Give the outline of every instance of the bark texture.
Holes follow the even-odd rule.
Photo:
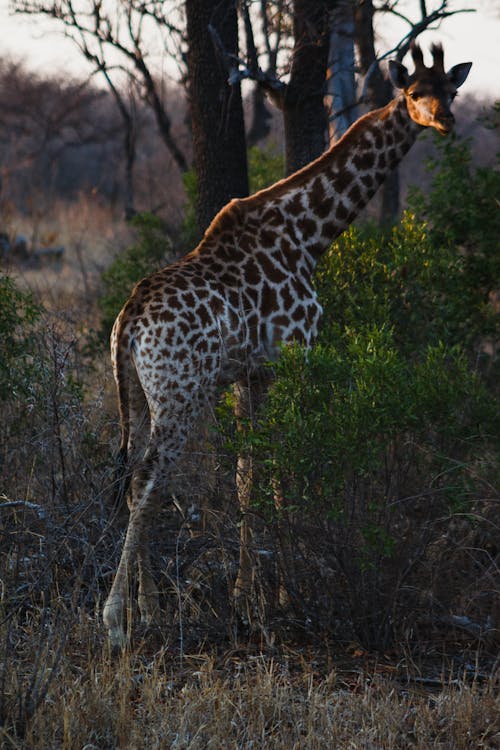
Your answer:
[[[393,97],[393,90],[390,81],[383,76],[380,66],[376,60],[373,20],[374,9],[372,0],[360,0],[357,4],[355,11],[355,22],[356,46],[358,51],[360,71],[362,75],[369,75],[367,87],[367,96],[369,103],[372,108],[384,107]],[[393,223],[399,215],[400,203],[399,196],[400,188],[398,168],[390,173],[381,189],[382,193],[381,211],[380,220],[386,223]]]
[[[197,219],[200,232],[204,231],[218,211],[233,197],[245,197],[248,193],[248,177],[243,109],[239,83],[230,86],[227,81],[228,73],[213,41],[210,26],[215,29],[225,50],[238,55],[238,35],[236,6],[234,0],[186,0],[187,33],[189,42],[188,61],[189,90],[192,125],[194,165],[196,170],[198,190]]]
[[[283,105],[286,148],[286,172],[290,174],[319,156],[324,150],[327,143],[328,121],[324,100],[329,43],[329,11],[335,3],[324,0],[294,0],[294,50],[289,84],[286,89]]]

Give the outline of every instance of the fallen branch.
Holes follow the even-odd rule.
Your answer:
[[[36,513],[40,519],[45,519],[46,515],[46,509],[41,505],[22,500],[11,500],[5,495],[0,495],[0,500],[5,500],[5,502],[0,502],[0,511],[12,508],[21,508],[32,511]]]
[[[454,615],[449,615],[447,616],[443,616],[439,618],[439,622],[461,629],[474,636],[480,638],[487,636],[496,629],[488,622],[484,625],[474,622],[466,616]]]

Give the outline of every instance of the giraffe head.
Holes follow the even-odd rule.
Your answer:
[[[422,126],[432,126],[441,134],[447,134],[453,129],[454,119],[450,107],[458,88],[465,82],[471,67],[472,63],[468,62],[455,65],[449,71],[445,73],[443,49],[441,45],[431,45],[431,51],[433,58],[433,66],[428,68],[424,65],[422,49],[416,44],[412,43],[411,52],[415,68],[414,73],[410,76],[405,66],[395,61],[389,61],[389,72],[392,83],[397,88],[402,90],[406,100],[409,114],[413,121]]]

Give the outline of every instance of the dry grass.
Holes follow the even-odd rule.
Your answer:
[[[52,310],[63,312],[67,316],[81,317],[82,311],[88,316],[94,304],[101,272],[107,267],[115,255],[130,242],[132,234],[124,219],[101,201],[98,195],[82,193],[76,201],[69,203],[59,199],[52,203],[49,211],[34,211],[29,215],[13,215],[0,217],[12,236],[21,234],[26,238],[29,248],[64,246],[64,256],[62,260],[45,260],[39,263],[29,261],[13,264],[8,271],[25,287],[34,292],[39,300]]]
[[[225,748],[289,750],[335,748],[339,750],[361,749],[432,748],[456,750],[500,747],[500,699],[494,678],[457,681],[444,678],[431,690],[402,679],[395,668],[392,673],[379,666],[330,667],[322,672],[297,652],[271,656],[227,653],[219,658],[202,653],[180,657],[163,649],[151,656],[129,653],[116,660],[110,660],[100,641],[99,628],[92,617],[84,616],[70,628],[66,643],[62,646],[55,676],[51,671],[59,647],[54,639],[45,662],[29,649],[37,644],[27,633],[27,649],[23,655],[24,669],[8,673],[4,693],[14,710],[3,719],[2,747],[43,749],[106,748],[131,748],[199,750]],[[40,708],[30,716],[29,699],[24,705],[18,695],[27,696],[33,670],[37,668],[41,689],[49,682]]]

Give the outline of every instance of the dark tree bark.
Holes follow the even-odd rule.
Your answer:
[[[286,88],[283,102],[286,149],[286,170],[289,175],[320,155],[324,150],[327,142],[328,120],[324,102],[326,74],[328,61],[329,35],[328,13],[334,3],[323,0],[294,0],[294,49],[289,83]]]
[[[376,58],[373,22],[374,9],[372,0],[358,0],[355,11],[355,24],[356,46],[358,51],[360,71],[362,75],[368,76],[366,87],[366,96],[372,108],[384,107],[393,97],[393,90],[390,81],[384,77]],[[398,218],[400,208],[399,189],[399,172],[396,168],[387,178],[382,188],[381,222],[392,223]]]
[[[267,105],[265,92],[261,85],[255,84],[252,93],[252,119],[247,134],[247,146],[252,146],[265,138],[270,133],[270,121],[272,117]],[[258,66],[256,45],[255,44],[248,0],[244,0],[240,5],[245,31],[247,55],[247,64],[249,69],[253,69],[255,74]],[[271,76],[276,75],[276,55],[271,62],[271,51],[267,26],[267,9],[265,0],[261,0],[261,22],[268,52],[268,60],[269,64],[267,74]]]
[[[186,0],[187,33],[189,46],[188,62],[189,91],[192,125],[194,162],[197,176],[198,194],[197,219],[199,228],[202,233],[218,211],[233,197],[245,197],[248,193],[248,177],[244,123],[240,84],[228,85],[228,74],[223,60],[217,50],[210,27],[214,29],[222,48],[231,54],[238,55],[237,13],[234,0]]]
[[[252,92],[252,118],[250,126],[247,133],[247,140],[248,146],[253,146],[267,137],[271,131],[270,122],[272,119],[272,115],[267,106],[265,93],[261,87],[257,85]]]
[[[338,140],[354,122],[358,117],[358,99],[355,72],[356,68],[354,46],[354,5],[352,0],[338,0],[337,5],[330,17],[330,39],[329,62],[327,89],[332,101],[330,117],[330,140]]]

